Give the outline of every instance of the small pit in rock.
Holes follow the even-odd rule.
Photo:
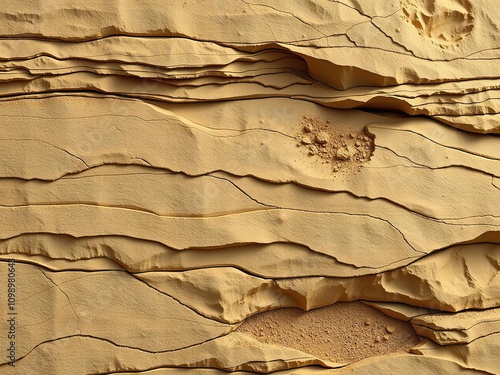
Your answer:
[[[401,0],[402,17],[414,27],[422,35],[429,38],[440,45],[450,43],[459,42],[471,33],[474,27],[474,13],[471,1],[467,0],[423,0],[419,1],[409,0]]]
[[[369,357],[397,352],[407,352],[420,341],[410,323],[394,319],[371,307],[359,302],[339,302],[333,305],[312,310],[306,312],[298,308],[282,308],[257,314],[247,318],[236,330],[251,335],[265,343],[279,345],[300,350],[322,359],[342,363],[349,363]]]
[[[331,165],[333,173],[351,173],[359,171],[364,163],[369,161],[374,151],[374,137],[365,130],[362,131],[338,129],[327,121],[325,122],[318,118],[304,117],[301,123],[301,129],[296,136],[298,142],[297,146],[302,147],[307,154],[312,157],[318,157],[326,163]]]

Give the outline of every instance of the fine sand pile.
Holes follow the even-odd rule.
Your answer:
[[[297,136],[298,142],[297,146],[305,148],[309,156],[318,156],[325,163],[332,164],[332,172],[350,173],[359,171],[362,165],[369,161],[374,149],[374,137],[368,133],[365,128],[363,131],[349,131],[342,130],[332,124],[327,120],[325,123],[318,118],[312,118],[304,117],[301,130]]]
[[[305,312],[297,308],[285,308],[257,314],[248,318],[238,327],[237,331],[251,334],[262,342],[294,348],[326,360],[342,363],[349,363],[373,356],[383,355],[400,351],[408,351],[420,341],[410,324],[388,316],[359,302],[339,302],[337,304]]]

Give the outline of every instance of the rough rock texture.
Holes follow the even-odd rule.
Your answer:
[[[16,0],[0,5],[0,278],[0,341],[2,374],[194,374],[198,375],[267,373],[294,374],[500,374],[500,63],[500,10],[494,0],[414,0],[364,1],[344,0],[140,1],[124,0],[23,2]]]

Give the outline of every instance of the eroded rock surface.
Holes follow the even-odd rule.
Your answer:
[[[204,1],[82,2],[13,2],[0,8],[0,271],[5,283],[0,290],[0,348],[6,354],[0,362],[1,374],[179,374],[274,373],[287,374],[498,373],[500,285],[500,76],[497,3],[486,0],[297,1],[246,0],[239,2]]]

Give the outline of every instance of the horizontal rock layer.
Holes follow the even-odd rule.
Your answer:
[[[176,374],[263,373],[304,374],[371,373],[498,373],[500,282],[500,74],[498,67],[497,8],[491,1],[445,0],[414,2],[403,0],[385,2],[248,0],[238,3],[207,1],[100,1],[87,4],[73,0],[61,4],[11,1],[0,9],[0,271],[7,276],[7,286],[0,289],[0,312],[5,318],[0,328],[14,337],[0,341],[9,354],[0,361],[1,373]],[[333,342],[325,323],[326,310],[340,332],[360,332],[360,336]],[[307,348],[307,340],[331,344],[331,352],[319,354]],[[306,326],[292,328],[286,308],[301,308],[295,312]],[[304,338],[300,347],[270,340],[274,336]],[[347,303],[344,315],[325,309],[338,302]],[[352,344],[353,357],[344,357],[334,348]],[[384,329],[385,318],[401,321]],[[404,343],[398,334],[412,332]],[[358,323],[360,310],[369,317]],[[251,325],[251,319],[271,325]]]

